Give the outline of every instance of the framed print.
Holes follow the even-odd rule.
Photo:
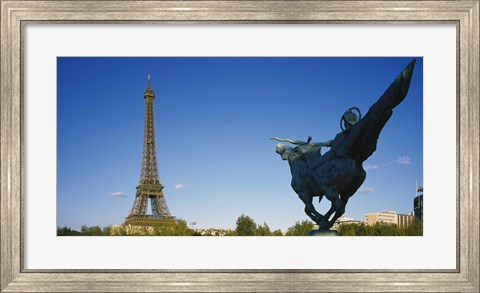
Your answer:
[[[297,292],[479,292],[479,83],[479,1],[186,1],[1,1],[1,292],[124,292],[215,291],[238,292],[288,291]],[[325,229],[325,223],[298,199],[287,162],[280,161],[286,148],[268,138],[303,146],[289,149],[306,156],[306,146],[334,147],[331,140],[372,115],[368,110],[392,82],[408,76],[410,90],[382,131],[372,159],[363,163],[369,177],[347,204],[345,215],[366,219],[366,223],[345,218],[352,230],[338,229],[338,237],[268,237],[264,235],[294,235],[295,221],[311,219]],[[408,226],[415,216],[422,219],[421,231],[391,230],[390,234],[366,234],[372,221],[394,217],[394,227]],[[257,221],[249,233],[240,229],[240,223],[251,221]],[[326,196],[321,205],[324,209],[336,198]],[[327,126],[335,119],[335,130]]]

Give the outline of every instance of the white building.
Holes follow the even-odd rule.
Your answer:
[[[413,215],[411,214],[398,214],[394,211],[385,211],[381,212],[369,213],[365,214],[365,223],[368,225],[373,225],[377,222],[382,222],[386,223],[395,224],[399,226],[400,227],[405,227],[409,225],[413,220]]]
[[[349,217],[339,217],[335,222],[332,228],[333,229],[335,230],[339,228],[338,227],[344,224],[361,224],[362,222]]]

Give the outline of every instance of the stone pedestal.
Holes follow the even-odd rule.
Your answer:
[[[309,232],[309,236],[338,236],[338,232],[335,230],[312,230]]]

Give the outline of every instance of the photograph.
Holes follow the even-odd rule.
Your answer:
[[[57,56],[57,175],[56,216],[57,236],[423,236],[423,57],[110,57],[67,57]]]

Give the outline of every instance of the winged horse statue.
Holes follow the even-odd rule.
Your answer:
[[[373,154],[376,149],[377,141],[381,131],[393,113],[393,109],[404,100],[408,92],[416,60],[412,60],[376,102],[370,108],[363,118],[359,109],[355,107],[348,109],[343,115],[340,121],[342,131],[332,140],[324,142],[311,142],[311,136],[306,142],[284,138],[274,137],[270,139],[294,144],[296,147],[290,147],[280,143],[276,145],[276,151],[282,159],[288,161],[292,176],[291,186],[305,205],[305,212],[313,221],[319,225],[319,230],[329,230],[338,218],[343,215],[349,198],[355,193],[365,180],[366,174],[362,163]],[[332,203],[330,209],[323,215],[316,211],[313,202],[313,197],[326,198]],[[330,147],[329,151],[322,155],[320,154],[321,147]]]

